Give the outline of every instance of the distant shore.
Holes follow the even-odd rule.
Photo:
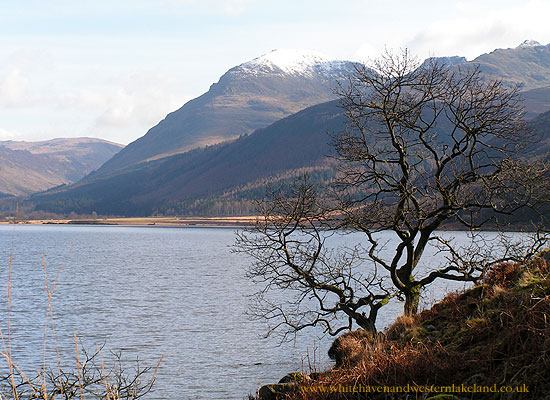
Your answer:
[[[61,219],[17,219],[14,223],[14,219],[0,221],[0,225],[15,224],[29,224],[33,225],[46,224],[73,225],[109,225],[132,226],[210,226],[227,227],[240,226],[247,227],[254,226],[257,220],[261,216],[242,216],[238,217],[123,217],[103,218],[99,217],[95,219],[91,218]],[[504,228],[488,224],[480,231],[497,231],[501,230],[509,232],[526,231],[530,231],[531,225],[521,224],[508,225]],[[454,222],[449,222],[440,227],[442,231],[461,231],[465,230],[461,224]]]
[[[43,224],[69,224],[98,225],[117,225],[140,226],[234,226],[251,226],[256,222],[257,216],[246,216],[244,217],[213,217],[209,218],[205,217],[151,217],[129,218],[108,218],[86,219],[45,219],[8,221],[1,221],[0,224],[30,224],[34,225]]]

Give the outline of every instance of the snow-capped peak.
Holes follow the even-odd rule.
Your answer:
[[[308,74],[314,67],[319,66],[323,68],[329,68],[345,62],[346,61],[337,60],[315,51],[294,49],[277,49],[243,64],[240,67],[244,69],[250,69],[255,70],[260,69],[272,69],[275,67],[281,70],[285,73],[292,74]]]
[[[541,46],[542,45],[538,42],[534,40],[525,40],[525,41],[521,43],[518,47],[520,48],[531,47]]]

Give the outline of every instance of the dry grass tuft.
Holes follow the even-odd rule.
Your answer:
[[[373,342],[373,336],[369,332],[362,330],[355,330],[357,331],[348,332],[343,334],[334,341],[328,352],[329,357],[335,361],[337,367],[350,367],[356,365],[359,360],[363,358],[369,343]]]
[[[499,286],[503,288],[510,288],[517,280],[522,270],[522,266],[518,263],[506,262],[495,264],[484,276],[483,282],[489,285],[494,286]]]
[[[402,338],[407,329],[411,328],[416,322],[418,318],[416,315],[403,315],[398,317],[394,323],[386,330],[386,337],[391,340],[397,340]]]

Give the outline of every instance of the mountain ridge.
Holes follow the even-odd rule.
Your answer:
[[[186,103],[179,109],[171,113],[143,136],[130,144],[116,156],[99,169],[97,175],[107,175],[117,170],[131,165],[185,152],[191,149],[234,139],[244,134],[250,134],[256,129],[264,127],[280,119],[311,106],[335,99],[334,89],[340,81],[355,70],[355,63],[351,61],[330,61],[320,56],[312,56],[293,54],[295,65],[291,67],[287,64],[282,69],[272,62],[275,52],[270,52],[266,58],[259,57],[229,69],[218,81],[210,86],[208,92]],[[251,73],[252,65],[261,66]],[[278,53],[289,53],[282,50]]]
[[[523,90],[529,90],[547,86],[550,86],[550,44],[546,45],[542,45],[533,40],[527,40],[515,48],[500,49],[496,49],[489,53],[482,54],[468,63],[474,64],[478,64],[482,73],[491,78],[497,78],[512,84],[520,84]]]
[[[21,141],[0,141],[0,192],[7,195],[27,195],[34,192],[46,190],[59,185],[76,182],[95,169],[99,167],[123,147],[122,145],[100,139],[90,138],[57,138],[51,140],[35,142]]]
[[[320,52],[310,50],[294,49],[276,49],[250,61],[240,64],[237,68],[255,75],[262,72],[273,73],[279,70],[287,74],[306,74],[310,75],[321,69],[328,70],[340,68],[345,62],[350,62],[329,57]]]
[[[249,122],[249,127],[259,122],[251,117],[250,109],[266,107],[271,113],[276,102],[275,93],[281,93],[281,79],[285,80],[285,96],[292,96],[298,82],[301,88],[307,88],[310,73],[322,75],[328,69],[337,72],[329,77],[333,79],[339,74],[345,79],[349,67],[355,69],[356,64],[346,64],[343,70],[338,62],[321,56],[298,52],[273,60],[274,55],[270,53],[230,69],[202,96],[189,102],[179,110],[167,116],[166,123],[174,124],[171,133],[154,129],[77,184],[42,195],[33,196],[33,201],[49,211],[63,212],[71,206],[83,213],[95,212],[122,215],[129,213],[142,215],[161,210],[187,213],[192,202],[216,202],[228,193],[235,199],[242,194],[240,187],[254,187],[257,195],[262,180],[278,179],[300,168],[315,168],[318,174],[324,168],[329,168],[326,157],[331,152],[326,131],[339,132],[343,127],[343,116],[336,100],[315,105],[256,129],[251,133],[245,132],[233,135],[239,139],[186,152],[176,149],[175,154],[170,154],[170,134],[177,136],[186,132],[186,125],[191,119],[209,121],[204,105],[217,110],[217,124],[224,123],[221,128],[227,130],[236,121],[234,96],[240,100],[244,114],[236,114]],[[437,58],[451,67],[463,65],[480,65],[481,73],[492,78],[491,72],[486,73],[488,66],[498,64],[499,68],[492,72],[507,71],[503,79],[515,84],[523,75],[523,69],[533,69],[533,65],[550,76],[550,45],[544,46],[528,41],[514,49],[499,49],[468,62],[460,56]],[[536,119],[550,108],[550,87],[545,74],[542,78],[532,74],[528,76],[532,89],[523,92],[528,116],[544,138],[549,128],[548,117]],[[147,149],[151,158],[138,153],[132,161],[131,153]],[[499,64],[499,60],[510,54],[510,65]],[[308,101],[293,101],[295,105],[306,106]],[[270,102],[267,106],[261,102],[262,96],[269,98]],[[262,65],[251,74],[251,65]],[[313,89],[318,88],[319,75]],[[225,100],[229,101],[229,107],[225,107]],[[253,96],[246,99],[246,92]]]

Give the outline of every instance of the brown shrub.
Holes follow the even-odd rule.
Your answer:
[[[503,262],[494,265],[487,271],[483,279],[483,283],[493,286],[499,286],[503,288],[511,288],[518,279],[521,272],[522,266],[518,263],[507,262]]]
[[[332,355],[342,367],[321,373],[307,383],[308,387],[345,388],[372,386],[382,386],[475,384],[479,386],[506,385],[528,387],[529,393],[520,398],[533,399],[547,398],[550,391],[550,279],[548,264],[542,257],[535,257],[526,265],[520,266],[511,263],[500,265],[486,277],[490,281],[461,293],[451,294],[439,303],[415,317],[400,318],[386,331],[387,336],[380,335],[374,338],[358,331],[345,334],[336,340],[330,351]],[[364,399],[395,399],[406,398],[395,394],[355,393],[349,390],[331,391],[311,391],[305,390],[290,397],[303,400]],[[506,393],[497,398],[508,400],[519,398],[517,393]],[[486,393],[474,398],[495,400],[494,394]],[[407,340],[415,332],[425,332],[414,340]],[[422,399],[436,394],[423,393]]]
[[[335,361],[337,368],[354,366],[360,360],[364,357],[367,347],[375,342],[375,338],[372,333],[361,329],[356,331],[347,332],[335,339],[328,352],[329,357]]]
[[[386,332],[386,337],[390,340],[397,340],[401,339],[405,331],[416,323],[417,316],[409,315],[403,315],[398,317],[392,325],[386,329],[385,334]]]
[[[416,384],[420,385],[428,383],[441,384],[452,379],[452,367],[455,363],[446,360],[453,360],[452,356],[440,358],[444,351],[439,345],[423,346],[415,346],[408,344],[401,346],[390,340],[382,340],[380,335],[380,340],[376,340],[376,349],[366,350],[363,357],[352,367],[334,369],[323,374],[314,381],[307,383],[312,387],[343,388],[343,391],[325,390],[301,390],[289,397],[293,399],[321,400],[334,399],[377,399],[404,398],[389,394],[363,393],[354,393],[349,388],[364,386],[405,386],[409,384]]]
[[[548,259],[550,256],[550,251],[545,253],[541,253],[541,255],[533,258],[528,264],[527,266],[529,270],[537,272],[542,275],[546,275],[550,274],[550,268]]]

